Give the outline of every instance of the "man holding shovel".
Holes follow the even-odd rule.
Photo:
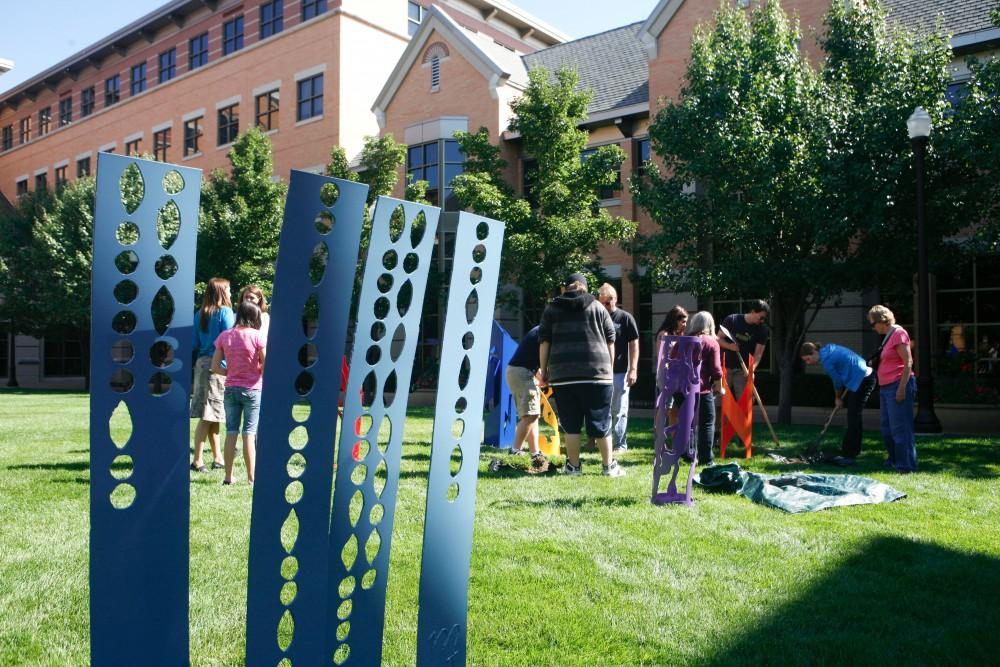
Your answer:
[[[769,313],[769,306],[764,300],[754,300],[749,303],[749,312],[731,314],[724,319],[720,328],[719,345],[725,352],[725,365],[728,370],[728,380],[729,386],[735,397],[742,396],[746,384],[747,373],[743,369],[749,362],[749,355],[753,355],[754,371],[762,359],[769,336],[769,330],[766,324]]]
[[[833,382],[835,401],[834,413],[846,403],[848,412],[847,417],[847,429],[843,437],[840,455],[833,458],[833,462],[845,466],[854,464],[856,457],[860,454],[862,438],[862,411],[875,385],[876,375],[863,358],[852,351],[839,345],[805,342],[800,349],[800,356],[805,364],[821,364]]]

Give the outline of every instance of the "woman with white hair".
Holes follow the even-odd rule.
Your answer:
[[[708,311],[700,311],[689,317],[685,336],[698,336],[701,340],[701,353],[700,388],[698,396],[698,420],[696,428],[697,454],[698,463],[708,465],[713,463],[713,446],[716,416],[715,393],[720,392],[718,384],[722,377],[720,349],[716,335],[714,319]],[[684,398],[680,397],[678,407]]]

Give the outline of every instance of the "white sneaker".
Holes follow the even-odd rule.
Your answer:
[[[564,466],[562,470],[562,474],[569,476],[578,476],[582,475],[582,463],[576,466],[573,465],[567,461]]]
[[[616,460],[612,460],[609,465],[603,467],[603,475],[611,477],[622,477],[626,475],[625,469],[620,466]]]

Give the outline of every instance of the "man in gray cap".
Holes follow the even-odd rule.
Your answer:
[[[561,295],[551,300],[543,312],[539,332],[539,357],[543,383],[553,387],[561,424],[566,433],[567,462],[563,473],[578,476],[583,472],[580,460],[580,441],[582,426],[586,426],[587,434],[596,441],[602,458],[604,476],[621,477],[626,473],[612,457],[611,424],[611,410],[615,329],[608,311],[587,291],[587,280],[582,274],[572,273],[563,283]]]

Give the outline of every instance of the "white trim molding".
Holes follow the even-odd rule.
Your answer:
[[[295,82],[326,72],[327,64],[323,63],[295,73],[294,78]]]
[[[33,175],[36,176],[49,173],[48,172],[48,167],[42,167],[44,168],[36,169],[33,173]]]
[[[278,89],[280,90],[281,84],[281,79],[275,81],[255,87],[252,91],[252,95],[255,97],[272,91]]]
[[[53,164],[53,170],[58,169],[62,167],[68,167],[69,165],[69,159],[65,159],[60,161]]]
[[[217,102],[215,104],[215,108],[217,111],[221,109],[242,103],[242,95],[236,95]]]
[[[98,152],[107,152],[112,151],[117,149],[117,142],[110,142],[100,146],[99,145]]]
[[[140,131],[131,134],[124,137],[123,142],[126,144],[136,140],[144,140],[144,131]]]
[[[204,117],[206,112],[205,108],[201,108],[192,111],[185,114],[181,118],[183,123],[184,122],[198,118]]]
[[[90,158],[92,157],[93,153],[92,151],[87,151],[80,153],[75,156],[75,160],[78,161],[83,159]]]
[[[155,134],[163,130],[169,129],[173,129],[173,121],[171,120],[156,125],[151,128],[151,133]]]

